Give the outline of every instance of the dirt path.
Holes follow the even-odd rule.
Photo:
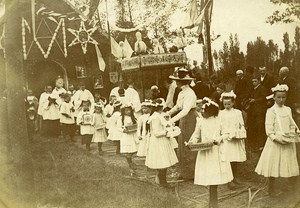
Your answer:
[[[249,194],[253,195],[265,182],[265,178],[257,176],[250,170],[254,168],[259,155],[251,155],[248,161],[244,163],[240,169],[240,175],[243,182],[239,189],[233,190],[228,189],[227,185],[222,185],[218,187],[219,199],[219,206],[226,208],[245,208],[249,207],[256,208],[283,208],[293,208],[300,207],[300,192],[299,187],[297,187],[291,191],[288,191],[287,180],[282,179],[278,180],[277,185],[278,188],[282,188],[282,194],[278,195],[277,197],[271,198],[267,195],[266,189],[259,190],[253,198],[250,207],[249,204],[249,198],[251,198]],[[100,156],[97,149],[97,145],[93,143],[91,151],[87,153],[83,145],[80,144],[80,138],[77,136],[77,142],[72,145],[81,150],[80,152],[86,153],[88,159],[92,162],[96,158],[100,158],[104,160],[104,169],[110,167],[115,167],[123,173],[123,177],[122,181],[135,181],[143,187],[159,187],[155,183],[155,178],[156,172],[153,170],[149,170],[144,164],[145,160],[144,158],[134,157],[134,161],[137,166],[137,173],[135,177],[130,176],[126,160],[123,156],[114,154],[116,149],[112,142],[106,142],[103,146],[104,155]],[[172,193],[177,199],[184,207],[198,208],[207,207],[208,197],[208,190],[206,187],[194,185],[192,181],[188,182],[180,182],[176,181],[177,166],[169,169],[168,174],[168,180],[174,187]],[[48,152],[47,157],[52,158],[53,161],[51,170],[51,174],[57,175],[55,157],[51,152],[56,150],[52,148]],[[61,196],[61,191],[58,184],[62,181],[57,180],[53,182],[55,192]],[[45,145],[49,145],[47,142]]]

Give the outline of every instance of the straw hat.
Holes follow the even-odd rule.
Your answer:
[[[183,68],[179,68],[174,74],[169,76],[169,78],[174,80],[189,81],[193,80],[195,79],[190,76],[190,72],[187,69]]]

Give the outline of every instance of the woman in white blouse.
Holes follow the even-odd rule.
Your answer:
[[[194,179],[194,171],[195,165],[196,153],[189,151],[187,147],[185,147],[184,142],[189,140],[195,128],[197,114],[195,109],[196,107],[196,102],[197,98],[194,92],[189,85],[193,78],[189,75],[189,71],[184,68],[179,68],[176,75],[172,75],[168,78],[175,80],[178,87],[182,89],[178,96],[176,105],[169,111],[167,112],[170,116],[174,115],[170,120],[171,124],[179,121],[179,126],[182,132],[178,138],[178,157],[180,162],[181,174],[180,180],[182,178],[186,180]]]

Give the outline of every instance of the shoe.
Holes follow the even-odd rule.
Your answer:
[[[105,154],[104,153],[101,149],[101,151],[99,151],[99,155],[101,156]]]

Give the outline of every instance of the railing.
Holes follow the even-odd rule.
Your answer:
[[[134,57],[123,59],[121,62],[121,66],[123,71],[128,70],[139,69],[155,67],[162,66],[174,66],[185,65],[187,61],[186,55],[185,52],[179,52],[175,53],[170,53],[156,54],[142,55]]]

